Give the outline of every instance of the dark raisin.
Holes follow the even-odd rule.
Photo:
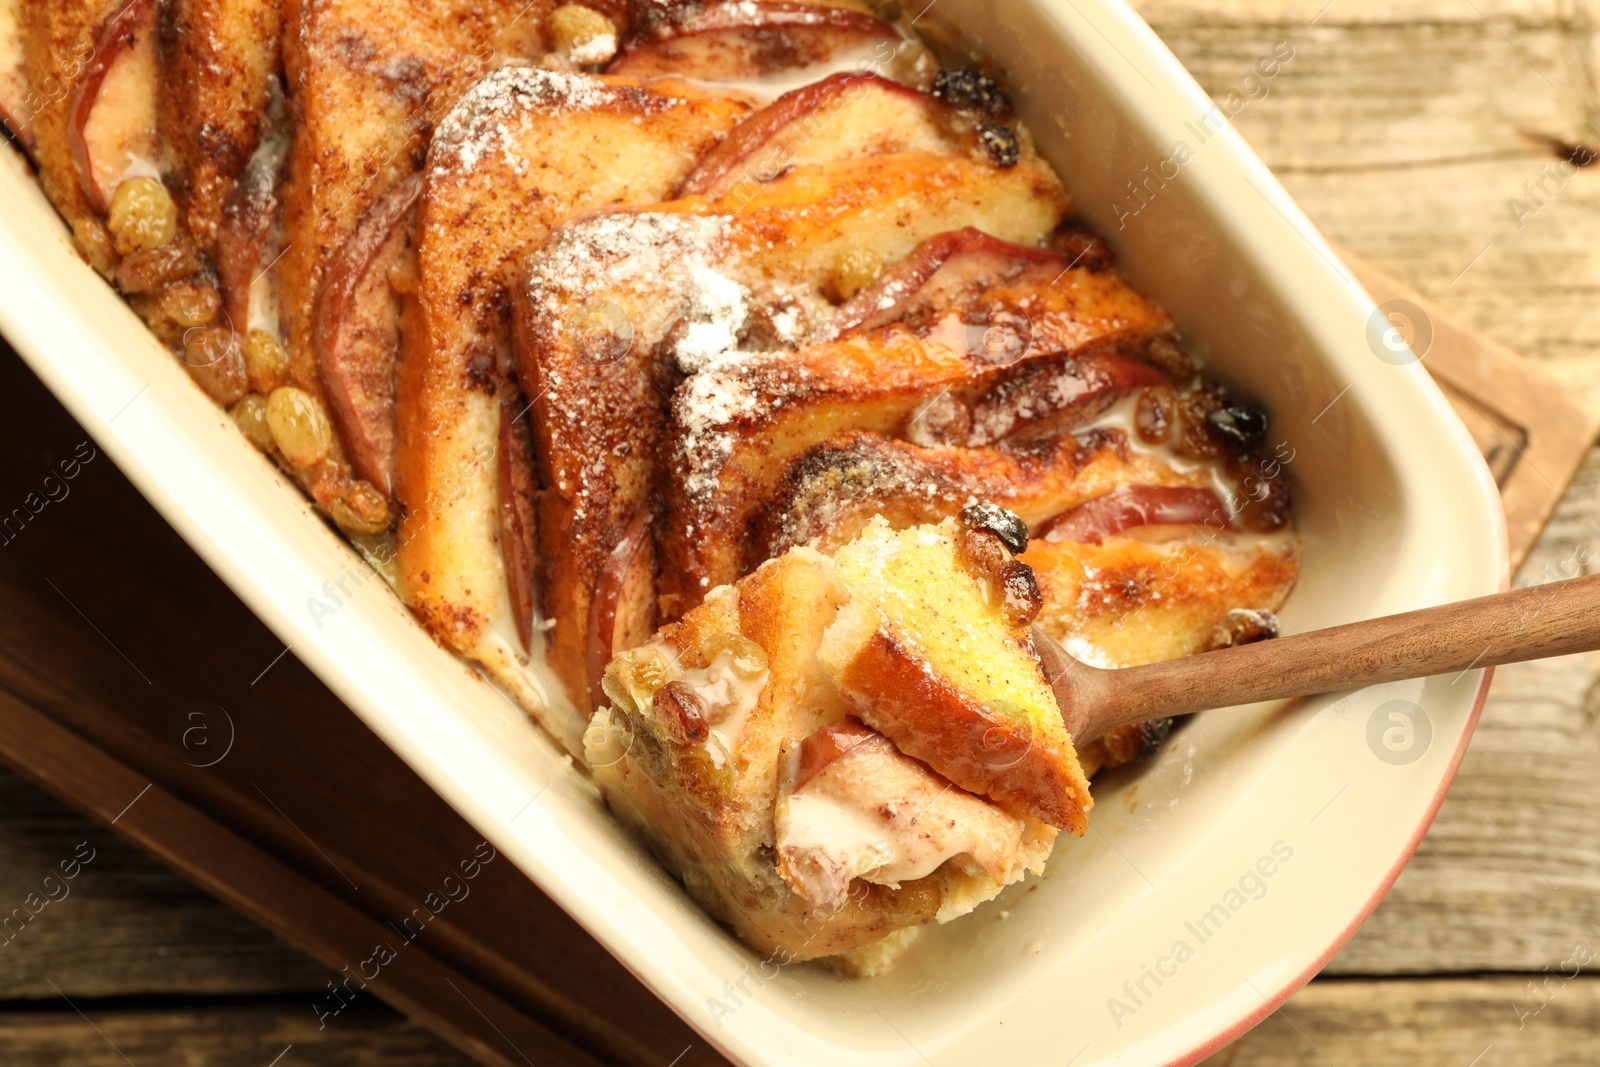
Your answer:
[[[992,503],[980,502],[966,506],[959,514],[959,521],[970,528],[987,531],[997,536],[1014,555],[1026,551],[1029,537],[1027,525],[1017,514]]]
[[[1027,564],[1013,559],[1001,568],[997,580],[1002,593],[1004,610],[1010,623],[1015,626],[1025,626],[1031,624],[1042,608],[1042,595],[1032,568]]]
[[[1279,633],[1279,625],[1275,615],[1268,611],[1252,609],[1234,609],[1229,611],[1213,632],[1210,647],[1214,650],[1248,644],[1277,637]]]
[[[1142,761],[1155,755],[1161,744],[1170,734],[1175,721],[1171,718],[1161,718],[1146,721],[1115,730],[1104,739],[1110,756],[1108,767]]]
[[[1010,102],[997,83],[990,77],[970,68],[943,70],[936,75],[932,92],[935,97],[957,108],[982,110],[994,114],[1007,113],[1010,109]]]
[[[1206,420],[1213,433],[1230,452],[1239,456],[1254,451],[1262,442],[1267,432],[1268,420],[1266,413],[1258,408],[1242,405],[1227,405],[1207,413]]]
[[[695,691],[681,680],[665,683],[653,696],[652,705],[670,741],[679,746],[698,745],[705,740],[709,732],[706,720],[704,702]]]
[[[1000,123],[983,122],[978,125],[979,139],[993,165],[1000,168],[1008,168],[1016,165],[1020,159],[1020,148],[1016,133],[1010,126]]]

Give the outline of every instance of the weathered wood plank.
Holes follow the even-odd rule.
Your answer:
[[[1594,37],[1580,13],[1558,15],[1529,8],[1515,17],[1480,18],[1471,5],[1427,4],[1433,11],[1420,23],[1357,20],[1374,8],[1338,0],[1314,27],[1306,22],[1320,5],[1257,0],[1227,14],[1205,0],[1140,5],[1173,51],[1213,98],[1250,91],[1256,63],[1283,39],[1296,51],[1271,80],[1256,82],[1252,99],[1232,121],[1324,232],[1516,351],[1545,361],[1554,373],[1591,391],[1600,386],[1596,341],[1600,334],[1600,246],[1594,239],[1600,207],[1600,166],[1574,172],[1524,131],[1596,143],[1600,98],[1594,85]]]
[[[1595,728],[1600,681],[1600,656],[1590,654],[1502,668],[1455,785],[1428,836],[1384,903],[1329,968],[1329,973],[1464,972],[1486,970],[1537,970],[1566,958],[1579,940],[1600,938],[1600,837],[1594,826],[1600,807],[1600,731]],[[1600,549],[1600,455],[1592,452],[1564,504],[1522,571],[1522,581],[1592,571]]]
[[[1364,1067],[1491,1067],[1514,1064],[1548,1067],[1586,1067],[1600,1061],[1600,979],[1584,975],[1572,980],[1554,974],[1477,979],[1314,982],[1240,1041],[1204,1062],[1209,1067],[1300,1067],[1310,1064],[1360,1064]]]
[[[144,994],[264,994],[321,990],[331,973],[300,952],[222,904],[134,848],[7,771],[0,771],[0,920],[0,1000],[46,998],[56,995],[54,987],[75,998]]]
[[[34,1067],[126,1067],[131,1064],[174,1063],[214,1067],[369,1067],[468,1067],[472,1062],[418,1025],[380,1005],[348,1012],[320,1031],[310,1014],[293,1005],[203,1007],[187,1010],[109,1008],[89,1002],[76,1002],[82,1013],[58,998],[50,1010],[0,1011],[0,1061]],[[524,1049],[531,1063],[543,1063],[542,1049]]]

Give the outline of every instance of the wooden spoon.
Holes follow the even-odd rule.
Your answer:
[[[1087,742],[1123,725],[1220,707],[1308,695],[1600,649],[1600,575],[1591,575],[1152,664],[1112,670],[1092,667],[1075,658],[1035,625],[1034,641],[1072,738]]]

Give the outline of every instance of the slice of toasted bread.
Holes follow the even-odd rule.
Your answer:
[[[430,150],[416,237],[419,280],[398,390],[399,562],[404,598],[442,641],[470,655],[484,642],[516,647],[513,634],[529,631],[530,618],[499,618],[507,576],[499,533],[497,480],[463,474],[486,468],[497,447],[502,402],[526,408],[507,371],[510,343],[509,289],[513,265],[527,249],[537,248],[556,225],[596,206],[657,201],[669,194],[705,151],[747,110],[745,105],[666,81],[647,86],[629,80],[509,66],[490,74],[467,92],[442,124]]]
[[[213,251],[225,204],[261,141],[268,119],[268,102],[279,72],[282,17],[278,4],[270,0],[170,0],[163,37],[165,47],[158,124],[166,159],[166,178],[183,212],[185,227],[202,250]],[[232,327],[243,334],[249,323],[239,320]]]
[[[618,656],[605,673],[609,705],[596,713],[585,739],[585,754],[611,809],[649,844],[709,913],[727,923],[754,949],[781,963],[845,955],[839,966],[854,974],[886,968],[917,926],[961,915],[1028,870],[1042,869],[1056,832],[1036,819],[1015,818],[960,790],[883,743],[831,768],[815,752],[837,730],[854,737],[872,732],[843,725],[849,709],[817,658],[823,635],[848,595],[831,560],[809,549],[796,549],[708,596],[701,606],[662,630],[648,645]],[[839,883],[798,873],[854,847],[831,836],[805,805],[828,807],[844,819],[880,819],[873,835],[884,863],[858,870],[841,894],[812,887]],[[801,748],[814,750],[802,775]]]
[[[908,754],[920,759],[963,789],[989,797],[1010,810],[1080,834],[1086,830],[1090,793],[1029,635],[1028,621],[1008,612],[1004,578],[984,573],[970,559],[957,521],[897,531],[877,518],[833,557],[851,598],[825,637],[818,656],[858,716]]]

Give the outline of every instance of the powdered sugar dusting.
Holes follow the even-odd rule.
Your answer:
[[[531,117],[593,109],[611,102],[615,90],[598,78],[588,74],[551,70],[523,65],[507,65],[484,76],[465,93],[437,128],[429,153],[430,168],[453,167],[470,173],[486,158],[497,156],[519,173],[525,171],[529,160],[519,151],[520,135],[526,132]]]

